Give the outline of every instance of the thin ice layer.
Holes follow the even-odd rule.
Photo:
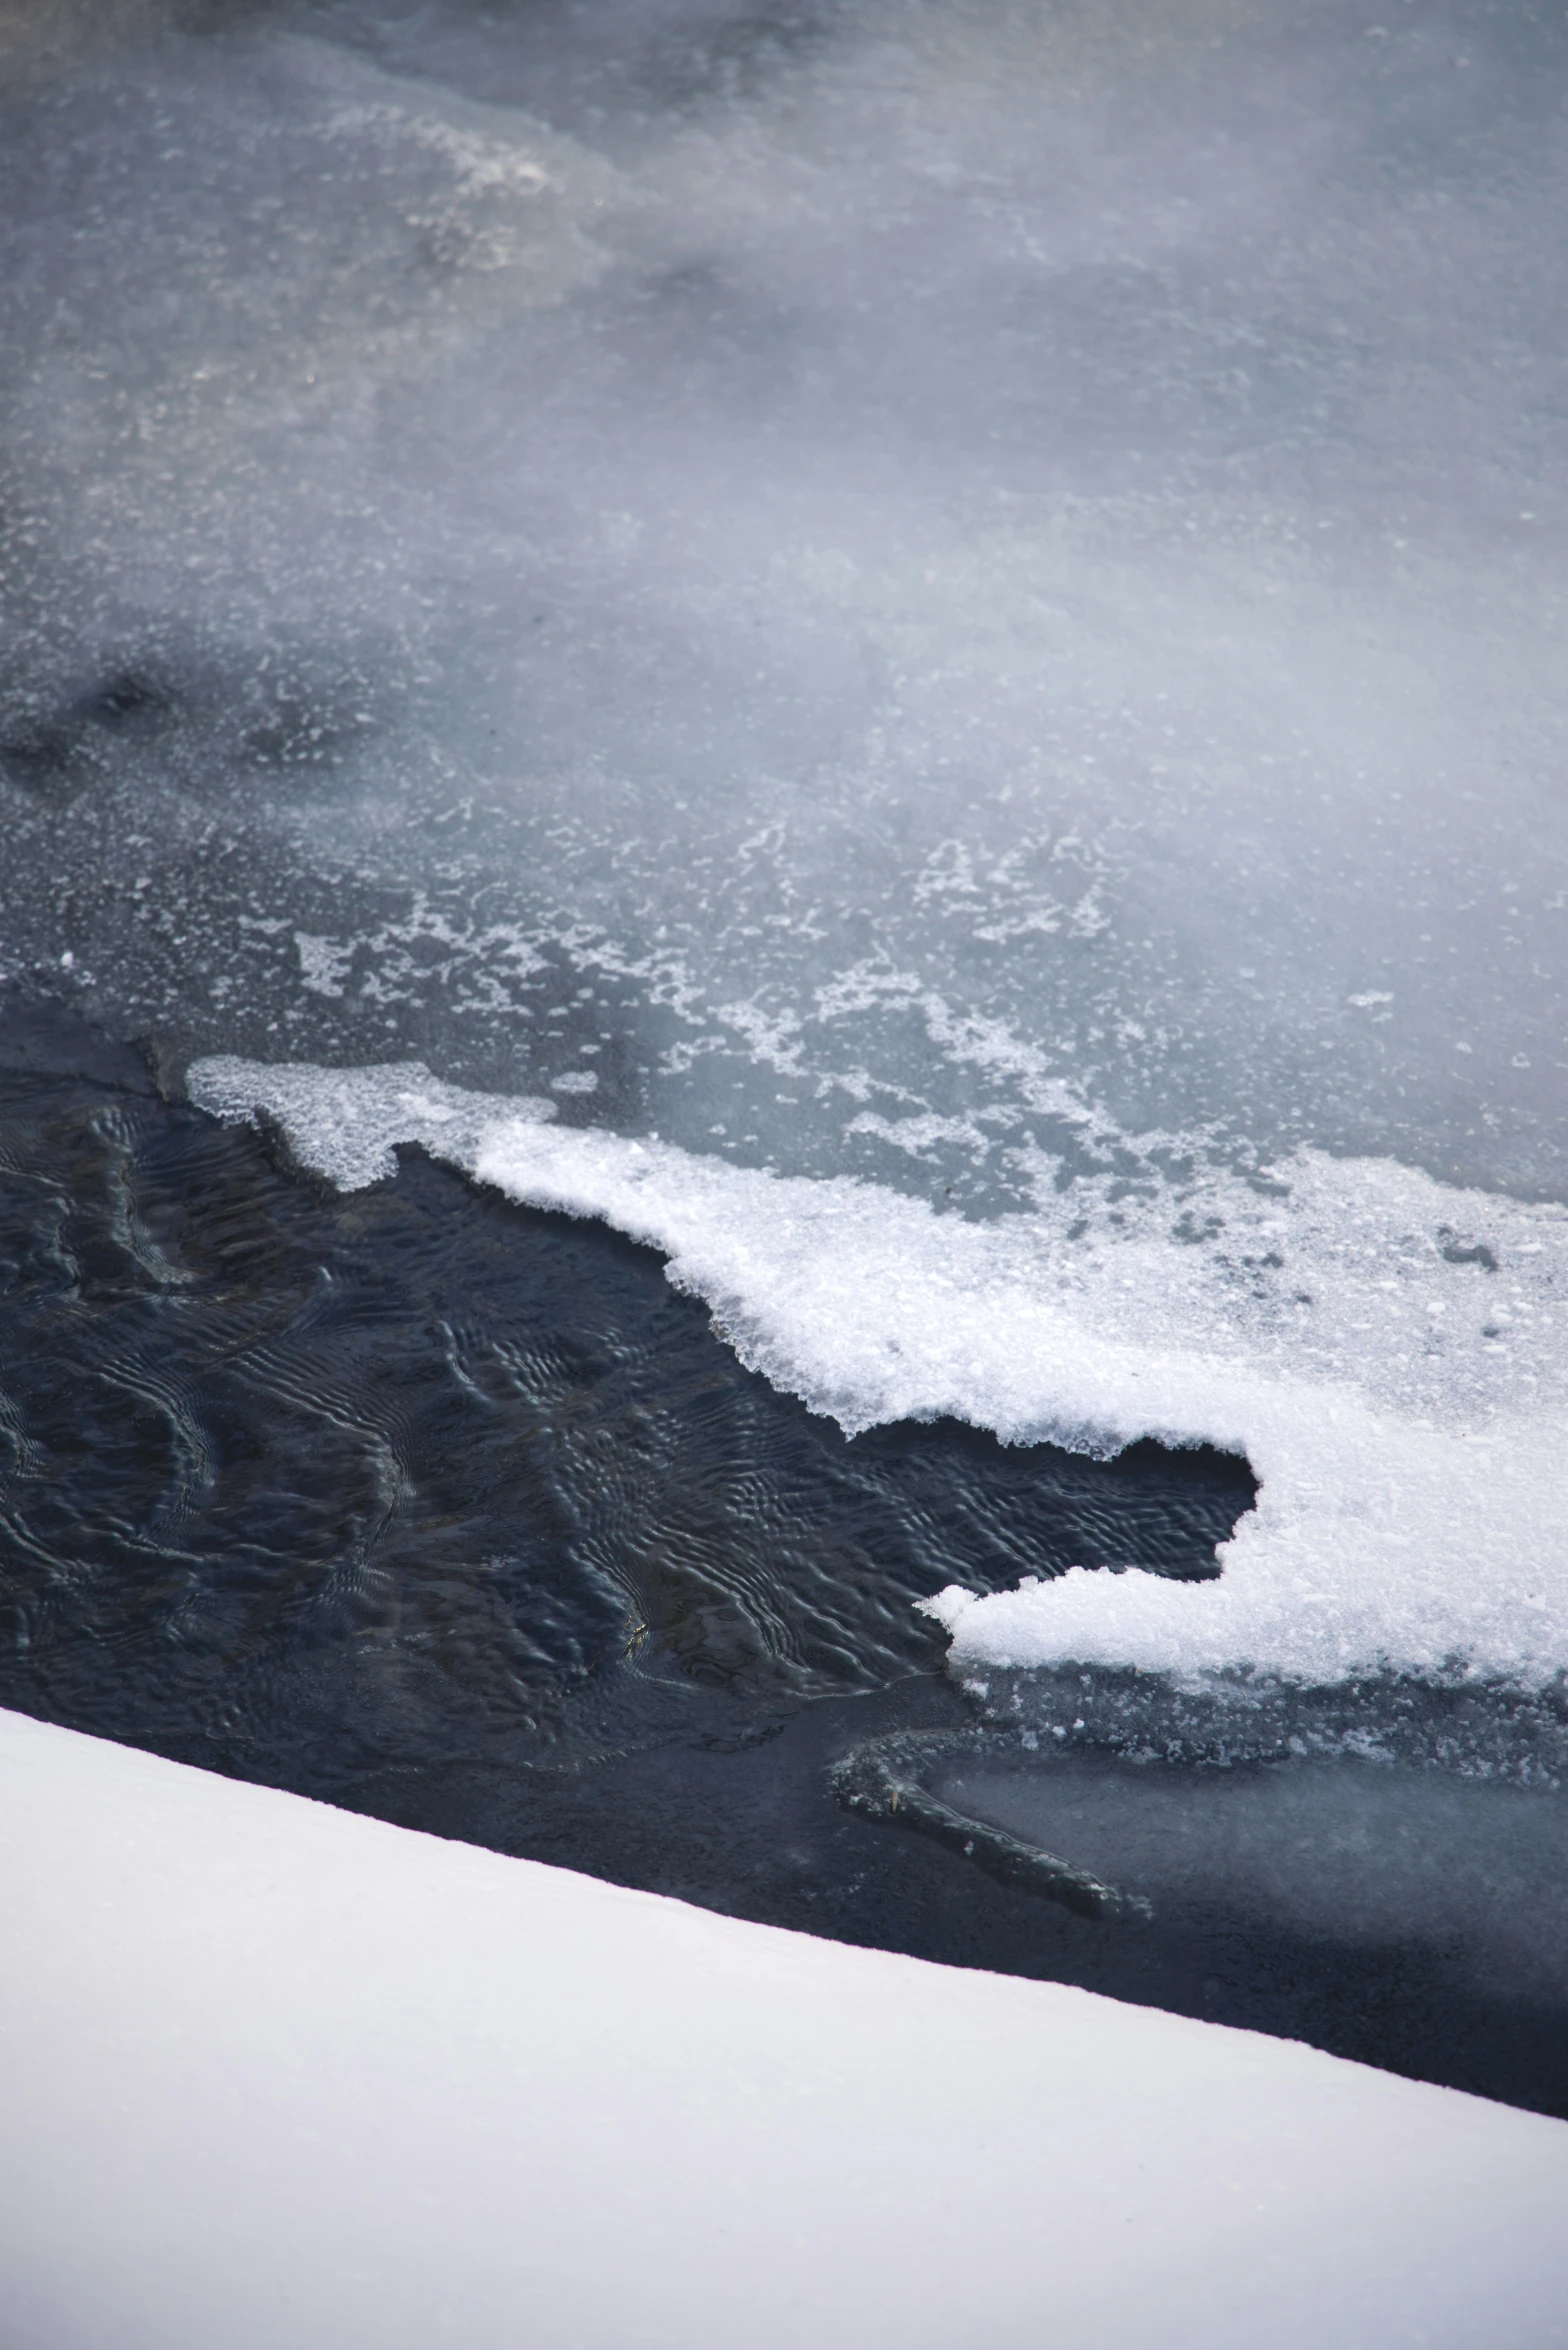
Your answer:
[[[602,1219],[665,1254],[672,1283],[703,1298],[743,1361],[854,1433],[885,1420],[957,1415],[1014,1443],[1047,1440],[1103,1456],[1140,1437],[1244,1451],[1262,1484],[1257,1505],[1221,1550],[1222,1578],[1199,1586],[1081,1568],[983,1601],[950,1589],[933,1599],[963,1670],[1082,1661],[1195,1677],[1242,1665],[1318,1683],[1385,1666],[1426,1674],[1456,1667],[1537,1687],[1568,1666],[1568,1498],[1562,1476],[1568,1209],[1449,1189],[1392,1162],[1337,1162],[1304,1152],[1259,1176],[1201,1166],[1193,1152],[1128,1144],[1138,1178],[1079,1179],[1057,1191],[1043,1167],[1033,1211],[983,1226],[864,1182],[783,1177],[600,1131],[548,1126],[534,1107],[442,1086],[417,1064],[342,1072],[211,1059],[191,1069],[192,1098],[230,1120],[263,1111],[282,1123],[302,1161],[349,1187],[390,1172],[395,1141],[415,1142],[523,1203]]]
[[[1568,332],[1565,15],[1541,0],[1459,0],[1373,12],[1348,0],[1114,0],[1042,10],[1003,0],[866,0],[805,10],[754,0],[597,0],[588,8],[317,0],[284,9],[126,5],[107,49],[98,8],[13,0],[4,21],[38,36],[27,74],[0,77],[0,410],[8,423],[0,530],[0,975],[182,1058],[217,1051],[345,1065],[420,1055],[471,1086],[591,1099],[607,1126],[653,1125],[693,1149],[1017,1204],[1010,1153],[1053,1130],[1052,1080],[1078,1076],[1129,1125],[1221,1123],[1274,1155],[1300,1139],[1561,1196],[1568,1159],[1564,582]]]

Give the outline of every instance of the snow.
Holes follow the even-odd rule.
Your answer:
[[[228,1119],[264,1109],[285,1127],[302,1161],[347,1187],[391,1173],[395,1140],[416,1141],[520,1202],[602,1219],[664,1253],[673,1283],[704,1298],[743,1360],[853,1432],[885,1420],[956,1415],[1018,1442],[1044,1439],[1104,1455],[1141,1436],[1245,1452],[1262,1483],[1258,1502],[1220,1552],[1222,1577],[1204,1585],[1085,1570],[980,1600],[958,1589],[933,1596],[959,1669],[1077,1662],[1137,1666],[1191,1680],[1239,1665],[1318,1684],[1387,1665],[1423,1674],[1455,1666],[1536,1688],[1568,1666],[1568,1486],[1562,1476],[1568,1336],[1568,1211],[1440,1185],[1416,1170],[1301,1151],[1255,1178],[1221,1170],[1162,1176],[1145,1139],[1122,1138],[1148,1169],[1142,1200],[1080,1182],[1065,1196],[1043,1179],[1031,1210],[980,1225],[867,1181],[776,1176],[655,1141],[542,1122],[532,1105],[439,1084],[416,1064],[341,1072],[210,1059],[189,1071],[191,1097]]]
[[[369,1821],[10,1715],[0,1715],[6,1997],[0,2015],[7,2116],[0,2222],[11,2350],[426,2350],[434,2342],[606,2350],[1068,2343],[1147,2346],[1498,2345],[1523,2350],[1568,2341],[1568,2131],[1562,2124],[1368,2070],[1294,2044],[1129,2007],[1084,1993],[819,1942]]]

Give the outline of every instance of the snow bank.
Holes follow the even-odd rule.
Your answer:
[[[428,2350],[436,2341],[553,2350],[916,2349],[1066,2342],[1211,2350],[1400,2344],[1541,2346],[1568,2341],[1568,2131],[1561,2124],[1381,2074],[1293,2045],[1043,1986],[819,1942],[369,1821],[1,1714],[0,1893],[8,1960],[0,2039],[7,2100],[0,2224],[10,2350]]]
[[[648,1141],[544,1124],[530,1106],[442,1086],[417,1065],[339,1072],[219,1060],[191,1069],[192,1098],[229,1119],[263,1109],[283,1123],[303,1160],[346,1185],[392,1172],[395,1140],[417,1141],[519,1201],[607,1221],[666,1255],[671,1282],[704,1298],[743,1360],[853,1432],[885,1420],[957,1415],[1015,1441],[1048,1440],[1103,1455],[1142,1435],[1245,1452],[1263,1487],[1223,1551],[1220,1581],[1179,1585],[1145,1573],[1081,1572],[980,1601],[956,1590],[937,1597],[959,1667],[1104,1662],[1193,1677],[1241,1664],[1313,1682],[1388,1665],[1421,1673],[1459,1666],[1536,1687],[1568,1666],[1568,1483],[1563,1477],[1568,1319],[1568,1210],[1450,1189],[1392,1162],[1337,1162],[1305,1152],[1258,1177],[1214,1170],[1161,1175],[1145,1149],[1141,1187],[1040,1184],[1036,1210],[982,1226],[865,1182],[776,1177]]]

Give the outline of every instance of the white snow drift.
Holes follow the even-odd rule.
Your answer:
[[[0,2236],[7,2350],[399,2350],[735,2350],[953,2350],[954,2345],[1321,2350],[1321,2345],[1536,2350],[1568,2340],[1568,2127],[1375,2072],[1294,2045],[1116,2004],[1074,1989],[956,1971],[759,1927],[244,1786],[11,1715],[0,1715],[0,1911],[6,1947]]]

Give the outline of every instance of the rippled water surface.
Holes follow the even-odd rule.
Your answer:
[[[1545,1719],[1455,1718],[1445,1772],[1427,1720],[1342,1696],[1333,1721],[1253,1714],[1228,1732],[1075,1676],[1027,1676],[1028,1710],[1003,1687],[958,1691],[942,1672],[943,1638],[912,1602],[955,1580],[982,1591],[1100,1561],[1201,1578],[1254,1489],[1241,1460],[1141,1446],[1106,1464],[949,1424],[882,1428],[852,1441],[742,1367],[652,1255],[600,1227],[514,1208],[410,1151],[394,1180],[344,1198],[299,1175],[278,1143],[159,1097],[135,1055],[14,1009],[0,1094],[0,1567],[4,1633],[0,1702],[227,1772],[763,1918],[959,1961],[1063,1978],[1280,2031],[1534,2104],[1568,2104],[1563,1967],[1551,1957],[1565,1839]],[[1113,1884],[1125,1901],[1086,1905],[1050,1877],[1055,1861]],[[1379,1765],[1345,1759],[1370,1718],[1406,1726]],[[1377,1891],[1370,1909],[1342,1899],[1345,1870]]]

